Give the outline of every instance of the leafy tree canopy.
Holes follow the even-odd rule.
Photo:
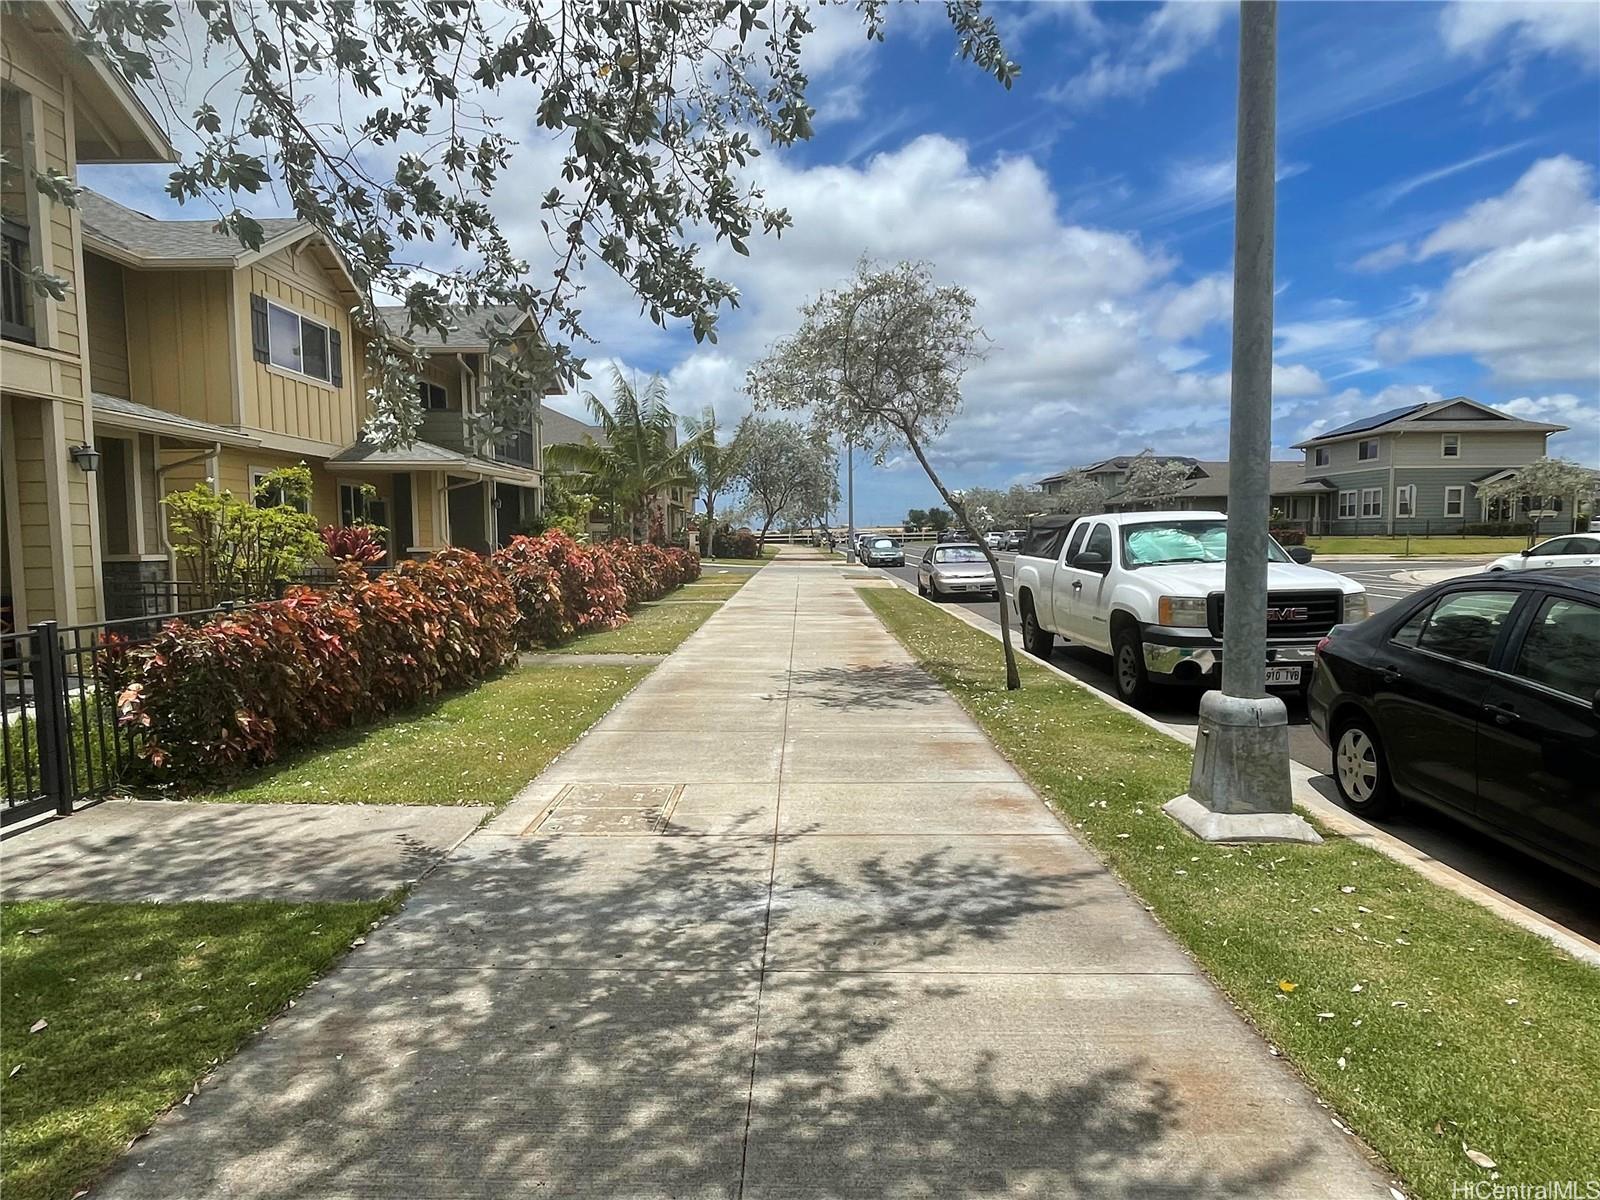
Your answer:
[[[686,321],[697,339],[715,340],[718,315],[739,297],[700,261],[700,242],[723,241],[744,255],[754,233],[779,234],[791,221],[746,174],[764,143],[783,147],[813,135],[801,49],[814,28],[807,5],[791,0],[388,0],[275,0],[267,5],[198,0],[180,14],[169,0],[91,0],[84,45],[165,101],[168,122],[190,124],[199,142],[169,177],[170,195],[214,207],[221,227],[252,249],[263,243],[263,226],[249,213],[251,198],[274,184],[345,260],[363,298],[355,315],[369,341],[370,435],[387,446],[412,440],[419,426],[415,351],[377,320],[375,305],[387,296],[403,300],[413,330],[450,330],[464,306],[508,305],[531,314],[549,347],[517,346],[521,366],[484,404],[503,430],[525,418],[531,381],[575,386],[583,365],[569,347],[587,336],[578,298],[581,268],[596,258],[628,284],[653,322]],[[505,232],[493,206],[495,190],[512,166],[524,130],[505,127],[505,112],[530,113],[553,154],[546,179],[525,200],[536,207],[549,272],[535,279],[526,248]],[[960,54],[1009,88],[1018,72],[977,0],[947,0]],[[222,68],[229,73],[196,107],[177,94],[180,80]],[[885,0],[857,0],[865,37],[883,37]],[[70,182],[39,176],[37,187],[71,193]]]
[[[756,517],[762,522],[759,536],[762,543],[772,527],[781,520],[797,525],[821,523],[839,500],[837,455],[827,438],[784,420],[751,415],[742,422],[736,440],[744,446],[739,476]]]

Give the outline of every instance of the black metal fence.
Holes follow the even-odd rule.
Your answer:
[[[78,803],[109,793],[137,764],[138,732],[117,722],[116,684],[108,669],[110,655],[150,641],[164,622],[174,619],[198,623],[236,607],[226,603],[218,608],[162,615],[159,621],[144,617],[65,627],[48,620],[0,637],[0,680],[5,688],[0,704],[0,766],[3,770],[4,800],[0,825],[47,812],[69,815]]]

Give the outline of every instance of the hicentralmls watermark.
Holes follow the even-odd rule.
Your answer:
[[[1475,1180],[1452,1182],[1450,1189],[1451,1200],[1600,1200],[1600,1178],[1584,1180],[1551,1181],[1536,1183],[1511,1183],[1495,1180]]]

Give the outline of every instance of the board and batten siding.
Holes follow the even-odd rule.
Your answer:
[[[361,364],[351,360],[355,346],[347,304],[337,292],[329,271],[305,242],[272,254],[240,272],[235,286],[234,319],[242,379],[242,419],[244,426],[327,446],[330,454],[349,445],[357,438]],[[251,294],[264,296],[267,300],[340,332],[343,383],[339,387],[258,361],[252,355]]]
[[[229,283],[227,271],[146,271],[129,269],[124,272],[124,282],[130,399],[153,408],[221,426],[236,423],[229,325]]]
[[[100,394],[131,399],[128,345],[123,269],[120,264],[94,254],[86,254],[84,259],[86,288],[85,307],[88,352],[93,390]]]

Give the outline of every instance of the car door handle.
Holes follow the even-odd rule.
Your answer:
[[[1514,721],[1520,719],[1520,715],[1512,707],[1490,704],[1484,704],[1484,711],[1492,716],[1496,724],[1503,726],[1509,725]]]
[[[1072,585],[1073,591],[1081,591],[1082,585],[1081,581],[1073,581]]]
[[[1383,667],[1380,672],[1380,676],[1383,682],[1387,684],[1393,684],[1399,682],[1402,677],[1402,673],[1397,669],[1390,667]]]

